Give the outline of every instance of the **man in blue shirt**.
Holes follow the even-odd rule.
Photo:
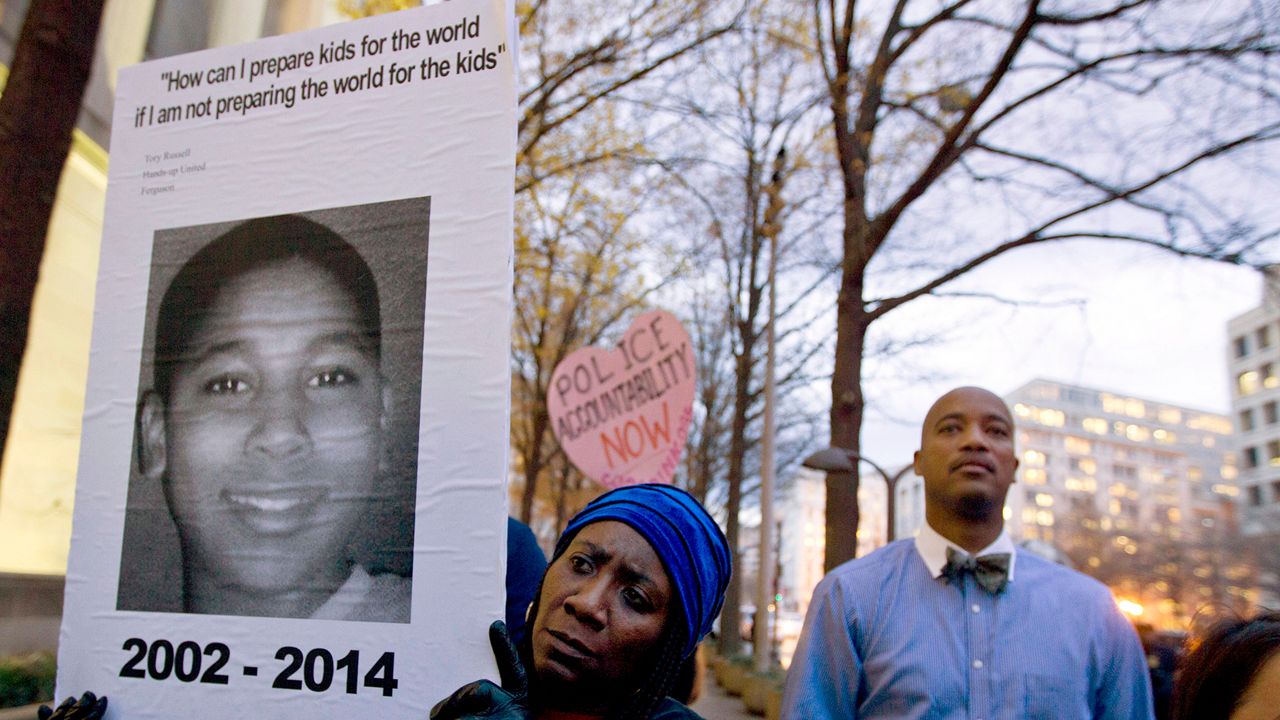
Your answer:
[[[1120,614],[1107,588],[1086,576],[1017,549],[1003,526],[1003,505],[1017,468],[1012,417],[1002,400],[985,389],[965,387],[944,394],[927,413],[914,471],[924,478],[927,521],[915,539],[902,540],[836,568],[816,587],[787,680],[782,716],[799,720],[834,718],[965,718],[969,720],[1024,718],[1150,720],[1152,713],[1147,665],[1135,630]]]

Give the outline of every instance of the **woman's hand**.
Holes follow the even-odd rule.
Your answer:
[[[527,705],[527,677],[504,622],[496,621],[490,626],[489,633],[491,643],[500,674],[501,687],[486,679],[465,685],[433,708],[429,720],[464,720],[470,718],[490,720],[527,720],[532,717]]]
[[[104,715],[108,702],[106,695],[98,699],[92,692],[85,692],[79,700],[69,697],[55,709],[42,705],[37,712],[39,720],[100,720]]]

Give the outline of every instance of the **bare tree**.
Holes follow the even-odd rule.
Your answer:
[[[636,100],[661,96],[665,83],[687,71],[692,52],[733,29],[740,13],[731,3],[720,0],[626,0],[614,3],[601,0],[537,0],[519,5],[517,22],[520,36],[523,74],[519,99],[517,195],[550,177],[580,173],[603,161],[648,157],[644,134],[645,118],[636,113]]]
[[[680,101],[674,108],[684,162],[676,168],[693,208],[688,214],[708,235],[699,321],[695,325],[700,377],[712,381],[701,388],[698,437],[690,455],[695,489],[713,506],[721,506],[715,484],[722,483],[725,533],[738,563],[741,529],[739,517],[747,490],[758,490],[758,449],[768,308],[766,303],[770,238],[776,238],[788,257],[803,256],[804,244],[815,242],[813,206],[822,195],[821,178],[809,158],[822,156],[817,146],[822,131],[815,94],[804,81],[805,58],[789,35],[803,28],[788,27],[788,10],[780,3],[759,2],[751,6],[732,42],[703,50],[699,68],[678,91]],[[818,310],[805,304],[823,276],[806,263],[792,261],[778,270],[787,283],[778,295],[787,306],[779,308],[779,398],[787,398],[786,388],[806,382],[806,366],[819,344],[795,329],[807,326]],[[736,654],[742,641],[732,629],[741,625],[742,572],[731,578],[721,617],[720,652]],[[799,427],[796,414],[779,426]],[[801,444],[813,439],[807,432]]]
[[[554,440],[546,402],[554,369],[571,351],[597,343],[642,305],[659,282],[649,282],[640,269],[644,242],[628,225],[647,204],[648,191],[631,186],[627,167],[611,179],[622,184],[609,188],[610,178],[603,172],[592,173],[590,188],[577,176],[530,187],[517,207],[515,310],[512,351],[513,375],[512,441],[518,470],[523,481],[519,519],[530,523],[542,476],[552,469],[552,461],[563,453]],[[562,499],[565,483],[572,478],[562,468],[557,488],[549,489]],[[561,508],[560,498],[552,504]]]
[[[705,505],[712,485],[725,471],[727,427],[723,419],[728,415],[729,386],[732,375],[726,368],[726,360],[731,351],[728,328],[728,317],[718,292],[711,297],[699,292],[692,300],[689,307],[691,317],[686,324],[694,347],[697,395],[694,403],[695,411],[686,448],[684,475],[686,489]]]
[[[1263,179],[1260,161],[1252,169],[1230,164],[1251,162],[1247,154],[1280,135],[1276,109],[1277,6],[1258,3],[1179,3],[1145,0],[980,2],[896,0],[888,5],[817,0],[812,4],[813,33],[829,107],[841,202],[840,273],[830,415],[831,444],[858,452],[864,412],[863,362],[872,324],[909,302],[940,293],[947,284],[1013,249],[1072,239],[1121,240],[1163,248],[1182,255],[1240,263],[1259,263],[1258,245],[1275,237],[1275,228],[1254,226],[1248,207],[1234,207],[1228,183]],[[855,556],[858,516],[856,476],[833,473],[827,477],[826,569]]]
[[[644,271],[661,252],[660,238],[641,237],[628,227],[665,181],[646,166],[653,158],[646,118],[637,109],[644,98],[660,97],[669,78],[686,72],[694,50],[729,31],[737,17],[729,3],[717,1],[632,0],[621,4],[591,0],[560,1],[542,0],[518,7],[522,62],[517,169],[516,341],[513,348],[513,369],[518,401],[513,419],[513,447],[524,482],[520,518],[529,522],[544,470],[560,450],[554,443],[545,406],[547,384],[556,364],[576,348],[597,343],[645,302],[651,292],[679,274],[679,260],[655,273]],[[562,485],[572,477],[562,472],[553,476],[555,498],[564,498]]]
[[[521,61],[520,65],[516,186],[515,310],[512,364],[513,391],[512,444],[516,469],[523,481],[518,516],[527,523],[533,518],[535,500],[542,496],[557,517],[571,511],[581,478],[568,467],[553,437],[545,402],[549,379],[557,364],[572,351],[601,341],[678,271],[664,266],[657,274],[643,272],[658,251],[629,227],[664,180],[645,167],[654,160],[647,133],[649,123],[639,109],[643,100],[660,97],[669,80],[688,71],[693,51],[733,29],[739,11],[736,3],[723,0],[623,0],[536,0],[516,5]],[[355,16],[420,4],[417,0],[342,1],[342,10]]]

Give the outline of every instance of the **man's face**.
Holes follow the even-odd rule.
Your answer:
[[[1012,420],[1004,403],[994,394],[978,388],[962,388],[949,392],[937,401],[928,413],[922,430],[921,449],[915,453],[914,471],[923,477],[927,505],[961,520],[982,521],[1001,511],[1018,465],[1014,449]]]
[[[291,259],[263,267],[231,280],[219,293],[176,368],[163,413],[144,414],[144,451],[160,462],[169,505],[181,537],[187,571],[222,586],[272,593],[346,579],[349,540],[368,503],[379,474],[385,401],[381,371],[351,297],[325,272],[306,260]]]

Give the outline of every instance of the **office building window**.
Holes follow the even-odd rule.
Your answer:
[[[1096,475],[1097,465],[1094,459],[1086,457],[1071,457],[1069,460],[1069,466],[1072,471],[1081,472],[1090,475]]]
[[[1245,448],[1243,453],[1244,459],[1244,466],[1247,468],[1256,468],[1259,463],[1259,448],[1250,446]]]
[[[1087,417],[1081,420],[1082,428],[1089,432],[1100,435],[1105,435],[1108,431],[1108,424],[1106,420],[1101,418]]]
[[[1275,363],[1265,363],[1260,369],[1260,373],[1262,380],[1262,385],[1266,388],[1274,388],[1280,385],[1280,377],[1277,377]]]
[[[1256,341],[1257,345],[1260,349],[1269,347],[1271,344],[1271,330],[1270,326],[1262,326],[1256,330]]]
[[[1269,425],[1275,425],[1280,418],[1276,401],[1268,401],[1263,407],[1264,422]]]
[[[1258,376],[1257,370],[1246,370],[1248,371],[1235,376],[1235,384],[1236,391],[1245,396],[1252,395],[1262,386],[1261,380]]]
[[[146,58],[161,58],[202,49],[209,46],[209,33],[211,22],[211,3],[184,3],[171,0],[156,0],[151,17],[151,27],[147,37]]]
[[[1257,371],[1246,371],[1238,375],[1237,380],[1237,387],[1238,393],[1242,396],[1247,396],[1257,392],[1260,387],[1260,379]]]
[[[1235,338],[1233,341],[1234,356],[1237,358],[1242,358],[1248,354],[1248,338],[1243,335]]]
[[[1280,480],[1271,482],[1272,498],[1273,503],[1280,503]]]
[[[1066,388],[1061,395],[1063,399],[1071,403],[1083,405],[1096,406],[1098,402],[1097,394],[1093,392],[1081,389],[1073,388]]]
[[[1251,506],[1260,506],[1262,503],[1261,487],[1255,485],[1249,487],[1247,493],[1248,501]]]
[[[1064,437],[1064,446],[1068,452],[1082,454],[1088,454],[1092,452],[1092,444],[1087,440],[1081,438],[1070,436]]]
[[[1254,430],[1254,413],[1252,409],[1246,409],[1239,412],[1239,421],[1241,432],[1248,432]]]
[[[1280,465],[1280,440],[1272,440],[1267,443],[1267,453],[1270,464],[1275,465]]]

